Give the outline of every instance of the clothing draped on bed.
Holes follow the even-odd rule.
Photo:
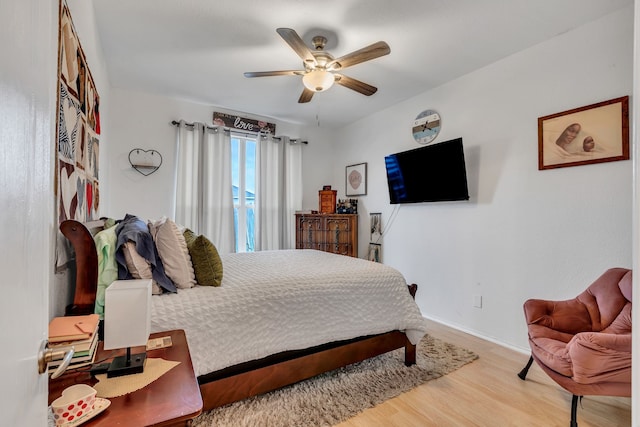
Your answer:
[[[185,329],[196,376],[285,351],[303,349],[327,343],[397,330],[405,331],[411,343],[416,344],[426,332],[426,322],[408,291],[405,279],[397,270],[379,263],[313,250],[281,250],[249,253],[235,253],[223,255],[224,276],[221,287],[198,286],[152,297],[152,332],[176,329]]]
[[[153,279],[157,282],[159,286],[169,292],[175,292],[177,288],[173,282],[168,278],[165,272],[162,260],[159,255],[154,241],[149,231],[148,224],[137,216],[126,214],[125,218],[116,226],[115,232],[117,237],[116,256],[118,267],[118,278],[122,280],[133,279],[131,272],[127,268],[124,252],[120,248],[128,241],[135,243],[136,251],[153,266],[152,271]]]

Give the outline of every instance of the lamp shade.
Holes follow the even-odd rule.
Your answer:
[[[323,70],[315,70],[309,72],[303,76],[302,80],[305,87],[310,90],[315,92],[319,92],[324,91],[330,88],[333,84],[335,80],[335,76],[330,72]]]
[[[105,290],[104,335],[104,349],[107,350],[146,345],[150,332],[150,316],[152,279],[147,279],[141,280],[121,280],[115,281]]]

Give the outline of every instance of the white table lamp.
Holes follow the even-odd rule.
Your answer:
[[[131,355],[131,347],[140,346],[146,346],[150,332],[150,315],[152,279],[142,280],[121,280],[115,281],[105,290],[104,335],[104,350],[127,348],[126,356],[119,356],[114,359],[107,372],[107,377],[113,377],[143,372],[147,352]]]

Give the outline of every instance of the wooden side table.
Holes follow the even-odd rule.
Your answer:
[[[120,397],[110,398],[111,404],[103,413],[86,422],[83,426],[94,427],[128,426],[132,427],[151,426],[190,426],[191,420],[202,412],[203,404],[198,383],[195,376],[185,334],[182,329],[151,334],[150,338],[171,336],[173,346],[146,352],[148,357],[182,362],[144,388]],[[98,382],[87,371],[78,371],[65,374],[54,380],[49,380],[49,404],[61,395],[62,391],[73,384],[83,383],[93,386]],[[99,342],[95,361],[124,354],[124,350],[112,351],[103,351],[103,342]],[[132,353],[144,351],[142,347],[133,347]]]

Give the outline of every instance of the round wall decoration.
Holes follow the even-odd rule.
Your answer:
[[[441,119],[439,114],[434,110],[425,110],[418,115],[414,121],[412,127],[412,133],[415,140],[421,144],[427,144],[433,141],[437,136],[441,128]]]

